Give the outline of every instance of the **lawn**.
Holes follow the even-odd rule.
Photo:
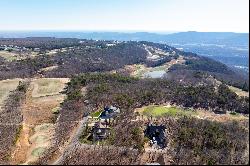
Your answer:
[[[91,116],[96,118],[99,117],[102,112],[102,110],[94,112],[91,114]]]
[[[190,110],[185,110],[175,107],[156,106],[149,106],[144,109],[143,114],[147,116],[159,117],[166,116],[174,116],[172,117],[179,116],[190,116],[196,114],[196,113]]]

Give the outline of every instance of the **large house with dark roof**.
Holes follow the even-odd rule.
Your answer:
[[[102,119],[112,119],[117,116],[120,112],[120,109],[116,107],[111,106],[109,107],[106,106],[104,109],[104,111],[100,114],[99,118]]]
[[[151,146],[157,147],[158,148],[162,148],[162,149],[166,147],[166,142],[165,131],[166,127],[162,125],[156,126],[158,125],[155,125],[149,124],[144,132],[145,136],[149,138],[150,140]]]

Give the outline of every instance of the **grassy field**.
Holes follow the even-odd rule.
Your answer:
[[[183,115],[188,116],[195,115],[196,113],[190,110],[185,110],[175,107],[158,106],[149,106],[145,108],[143,112],[143,115],[156,117],[169,116],[185,116]]]
[[[42,147],[39,147],[37,148],[32,151],[32,155],[36,157],[37,157],[41,156],[46,149]]]
[[[138,108],[135,109],[135,113],[138,113],[138,115],[143,115],[147,117],[159,118],[164,117],[174,117],[191,116],[200,119],[205,119],[213,121],[224,122],[232,121],[236,121],[244,123],[244,121],[249,120],[249,117],[242,114],[236,113],[231,113],[229,112],[225,114],[215,114],[214,112],[202,109],[198,109],[194,110],[190,109],[183,109],[173,106],[167,105],[169,106],[161,105],[149,105],[151,106],[146,106]]]
[[[22,79],[14,79],[12,80],[6,80],[0,81],[0,106],[2,105],[4,101],[7,97],[10,91],[12,91],[16,89],[19,83],[19,81]]]
[[[32,97],[38,97],[51,95],[55,95],[62,91],[65,86],[65,83],[68,82],[68,79],[61,79],[51,78],[41,78],[43,79],[38,79],[33,81],[34,89],[34,91],[32,93]]]
[[[19,55],[16,53],[5,51],[0,51],[0,56],[4,58],[5,60],[10,61],[17,60],[21,59]]]
[[[238,88],[231,86],[229,86],[229,89],[236,93],[238,96],[245,96],[249,97],[249,92],[246,92]]]
[[[0,57],[3,57],[5,60],[10,61],[19,60],[27,58],[27,56],[21,56],[16,52],[1,51],[0,52]],[[30,57],[33,57],[38,56],[36,52],[31,52],[27,55]]]
[[[42,94],[57,93],[59,91],[60,85],[60,80],[54,80],[46,79],[42,79],[37,82],[38,86],[38,91],[36,91],[40,94]]]

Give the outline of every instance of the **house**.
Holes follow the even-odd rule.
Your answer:
[[[147,163],[144,165],[161,165],[158,163]]]
[[[93,128],[93,140],[94,142],[103,140],[107,138],[110,132],[110,129],[108,128]]]
[[[34,48],[34,52],[39,52],[40,50],[40,48]]]
[[[166,147],[165,128],[166,130],[165,126],[161,125],[158,126],[156,125],[149,124],[144,132],[145,136],[149,138],[150,139],[150,143],[152,147],[158,148],[158,147],[163,149],[164,148]]]
[[[115,44],[106,44],[106,46],[111,47],[117,45]]]
[[[106,139],[110,133],[110,129],[104,126],[103,126],[99,123],[95,123],[95,124],[92,129],[93,138],[93,142],[100,141]]]
[[[120,109],[116,107],[111,106],[109,107],[106,106],[104,109],[104,111],[100,114],[99,118],[101,119],[105,119],[103,120],[108,119],[112,119],[117,116],[117,114],[121,113],[120,112]]]
[[[97,142],[104,140],[109,136],[110,132],[110,125],[112,121],[117,115],[119,112],[120,114],[120,109],[116,107],[112,106],[106,106],[103,111],[100,111],[96,112],[90,116],[89,115],[89,119],[90,123],[88,125],[89,129],[90,127],[91,129],[90,137],[88,137],[88,140],[99,143]]]

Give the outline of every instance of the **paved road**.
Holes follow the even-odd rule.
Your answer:
[[[66,155],[71,152],[71,150],[75,149],[75,146],[79,146],[80,143],[79,143],[78,139],[82,132],[84,126],[88,119],[89,118],[85,117],[80,121],[80,123],[70,142],[66,148],[64,150],[62,154],[53,164],[54,165],[61,165],[61,164],[63,160],[64,156],[68,156]]]

